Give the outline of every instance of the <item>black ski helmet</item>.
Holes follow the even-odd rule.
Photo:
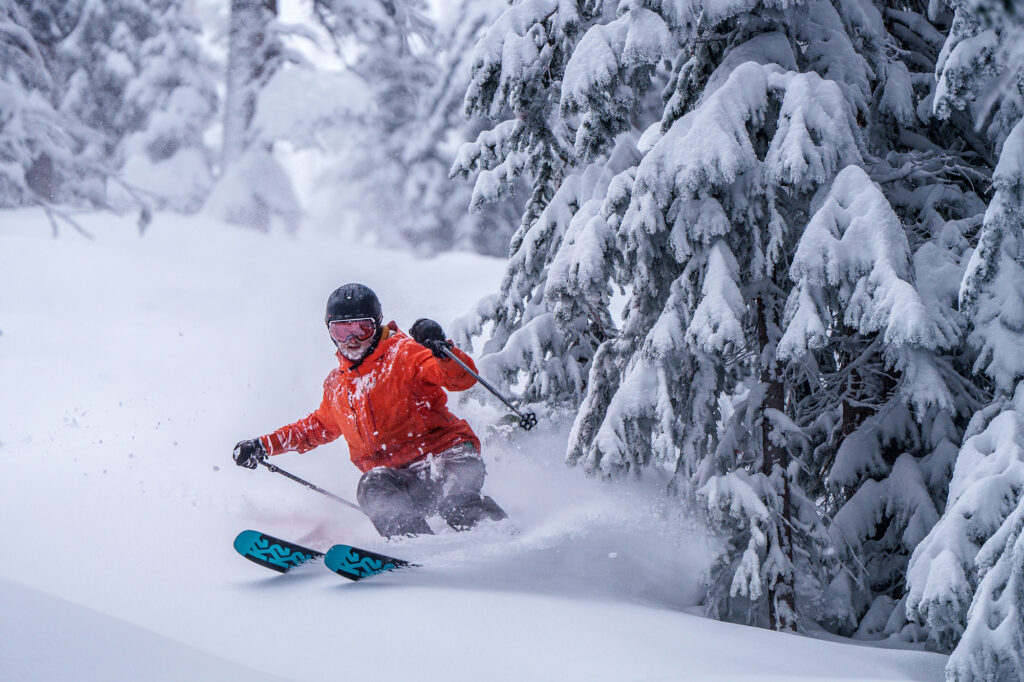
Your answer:
[[[372,318],[379,325],[382,319],[382,307],[374,291],[362,284],[350,283],[337,288],[329,297],[326,308],[325,321],[328,325],[332,321],[365,318]]]

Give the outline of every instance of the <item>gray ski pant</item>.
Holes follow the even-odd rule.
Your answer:
[[[458,530],[468,529],[484,518],[499,519],[506,515],[492,500],[480,495],[486,473],[484,462],[472,443],[464,443],[402,468],[377,467],[363,474],[357,487],[357,501],[380,534],[386,537],[402,535],[433,534],[425,518],[439,513],[450,526]]]

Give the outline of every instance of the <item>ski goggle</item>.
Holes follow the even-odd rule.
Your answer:
[[[375,319],[371,318],[357,318],[359,319],[341,320],[335,320],[328,323],[329,332],[332,339],[337,342],[342,343],[346,341],[353,336],[360,341],[365,341],[371,338],[375,333],[377,329],[377,323]]]

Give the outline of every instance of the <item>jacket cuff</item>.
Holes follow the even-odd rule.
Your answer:
[[[258,438],[263,446],[265,451],[268,456],[272,456],[278,453],[274,452],[272,441],[269,435],[265,435]]]

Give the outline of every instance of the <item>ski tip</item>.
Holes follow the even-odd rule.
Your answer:
[[[245,555],[251,550],[255,542],[262,534],[253,530],[246,530],[239,533],[236,537],[233,544],[234,549],[240,554]]]

